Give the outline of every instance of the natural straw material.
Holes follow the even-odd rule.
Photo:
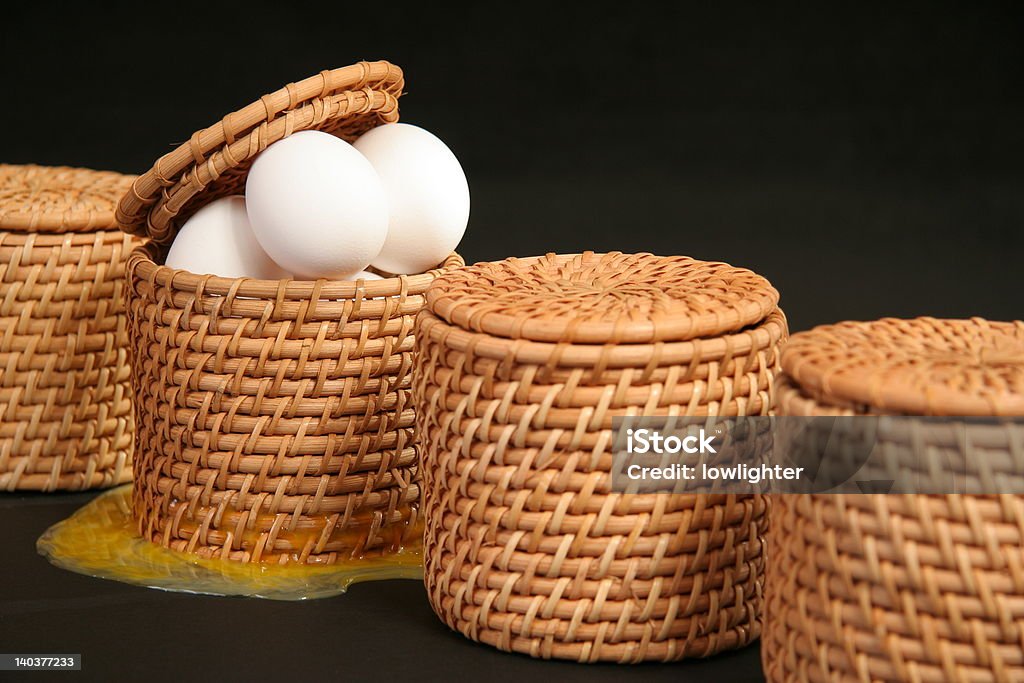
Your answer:
[[[775,307],[779,296],[761,275],[721,263],[700,262],[689,259],[657,259],[642,255],[617,254],[601,258],[589,257],[571,260],[546,258],[525,269],[520,258],[492,264],[489,276],[490,288],[480,290],[476,271],[454,273],[437,283],[428,293],[430,308],[437,316],[464,329],[504,338],[539,341],[605,344],[677,341],[719,335],[761,322]]]
[[[910,681],[928,683],[1024,680],[1024,502],[1020,495],[828,495],[778,496],[772,511],[766,609],[762,654],[769,681]],[[1021,416],[1024,394],[1024,323],[922,319],[828,325],[793,337],[782,356],[785,376],[779,380],[779,414],[820,415],[908,414],[956,416],[989,414]],[[990,426],[978,442],[989,463],[968,463],[968,475],[984,480],[999,462],[1022,462],[1019,431]]]
[[[244,193],[245,178],[255,156],[271,144],[301,130],[316,130],[331,133],[350,141],[376,125],[398,121],[398,100],[404,84],[401,69],[387,62],[378,61],[325,71],[266,95],[250,105],[229,114],[213,125],[195,132],[187,142],[158,159],[152,169],[141,174],[117,207],[117,218],[123,229],[162,245],[170,244],[181,222],[200,207],[221,196]]]
[[[137,241],[117,230],[113,217],[116,200],[129,186],[133,178],[115,173],[63,167],[0,165],[0,422],[0,490],[75,490],[119,484],[131,478],[132,424],[124,296],[126,258]]]
[[[877,412],[918,415],[1024,415],[1024,323],[919,318],[915,320],[885,319],[870,323],[844,323],[818,328],[811,334],[795,336],[784,358],[784,371],[805,391],[822,398],[824,403],[840,402],[858,404]]]
[[[780,345],[787,331],[774,288],[750,271],[678,257],[587,253],[480,264],[440,277],[427,292],[429,308],[418,316],[414,393],[424,458],[425,580],[431,606],[450,627],[477,641],[537,657],[632,662],[702,656],[747,644],[758,636],[767,498],[747,495],[617,494],[610,488],[612,417],[632,415],[743,415],[769,412]]]
[[[409,394],[414,315],[424,306],[424,291],[440,270],[375,281],[310,281],[230,279],[175,270],[161,265],[165,247],[185,218],[212,199],[242,192],[250,162],[265,146],[303,129],[328,131],[349,140],[373,126],[398,120],[397,100],[403,85],[400,69],[383,61],[325,72],[271,94],[199,132],[141,176],[120,204],[119,215],[128,230],[152,236],[152,243],[132,255],[130,305],[135,404],[139,414],[138,459],[133,505],[143,536],[173,549],[237,561],[330,563],[367,554],[395,551],[418,533],[419,469]],[[438,269],[463,265],[454,253]]]

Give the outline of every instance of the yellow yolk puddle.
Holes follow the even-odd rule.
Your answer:
[[[176,552],[138,537],[130,508],[131,486],[126,485],[100,495],[67,519],[52,526],[37,540],[37,550],[54,565],[81,574],[164,590],[215,595],[245,596],[279,600],[300,600],[330,597],[345,592],[352,583],[390,579],[422,579],[422,556],[420,543],[402,548],[395,554],[367,557],[329,565],[259,564],[200,558],[193,554]]]

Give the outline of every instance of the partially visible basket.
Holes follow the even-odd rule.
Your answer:
[[[908,681],[928,683],[1024,680],[1024,497],[1017,495],[817,495],[778,496],[772,511],[765,625],[762,647],[764,667],[769,681]],[[781,415],[902,415],[953,416],[1024,415],[1024,323],[922,319],[833,324],[793,336],[783,355],[777,408]],[[981,425],[985,437],[973,452],[987,454],[990,463],[966,463],[967,482],[991,480],[993,466],[1012,461],[1018,478],[1024,456],[1020,430]]]
[[[118,231],[113,212],[117,200],[127,189],[134,178],[116,173],[64,167],[0,165],[0,472],[0,490],[76,490],[110,486],[130,480],[133,426],[130,399],[125,301],[125,266],[128,254],[139,241]]]
[[[763,278],[747,270],[680,257],[588,253],[477,264],[440,277],[427,291],[428,308],[418,316],[414,393],[424,457],[425,581],[431,606],[447,625],[474,640],[536,657],[631,662],[705,656],[747,644],[759,636],[767,497],[750,495],[620,494],[611,489],[613,416],[767,414],[772,402],[778,349],[787,332],[776,291]]]
[[[133,506],[143,536],[173,549],[236,561],[287,563],[329,563],[369,554],[394,552],[418,534],[419,469],[409,394],[414,315],[424,306],[424,290],[440,271],[463,264],[455,253],[431,272],[373,281],[310,281],[231,279],[188,273],[160,265],[178,226],[199,207],[218,197],[243,192],[245,176],[254,157],[270,144],[300,130],[318,129],[350,140],[374,126],[397,121],[402,71],[384,61],[331,70],[281,89],[193,135],[191,141],[157,161],[121,201],[118,214],[125,230],[151,236],[150,244],[131,255],[130,305],[135,404],[138,412],[137,465]]]

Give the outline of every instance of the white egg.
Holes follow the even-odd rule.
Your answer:
[[[256,238],[273,260],[299,278],[314,279],[322,278],[345,279],[366,267],[378,255],[387,235],[388,217],[386,198],[378,176],[366,158],[340,138],[319,131],[301,131],[271,145],[258,156],[250,169],[246,184],[246,203],[251,224]]]
[[[165,265],[198,274],[210,274],[223,277],[238,278],[277,279],[290,277],[288,273],[268,256],[257,241],[250,227],[244,198],[240,196],[232,196],[219,199],[201,208],[185,222],[176,235],[165,260]]]
[[[355,141],[354,147],[363,153],[377,171],[387,196],[390,218],[387,239],[379,256],[372,261],[373,265],[386,272],[402,274],[422,272],[438,265],[457,247],[466,230],[470,207],[469,188],[463,169],[454,155],[442,141],[424,129],[409,124],[386,124],[372,129]]]
[[[361,279],[366,280],[381,280],[386,278],[378,274],[371,271],[364,270],[354,274],[351,278],[352,281]]]

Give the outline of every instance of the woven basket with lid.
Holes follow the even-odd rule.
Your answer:
[[[478,264],[441,276],[427,291],[428,308],[417,319],[414,395],[424,458],[425,582],[433,609],[450,627],[475,640],[536,657],[594,661],[636,662],[702,656],[747,644],[758,636],[767,498],[749,495],[617,494],[610,488],[612,417],[632,415],[765,415],[771,407],[779,346],[787,332],[777,293],[764,278],[746,270],[679,257],[585,253]]]
[[[117,214],[124,230],[152,238],[132,255],[129,268],[134,400],[138,414],[137,459],[133,506],[143,536],[171,548],[229,560],[280,563],[330,563],[367,554],[393,552],[418,533],[419,474],[409,393],[414,315],[423,307],[425,288],[440,271],[463,264],[455,253],[431,272],[372,281],[311,281],[232,279],[189,273],[160,265],[179,225],[198,208],[219,197],[243,193],[246,174],[255,156],[272,143],[301,130],[320,130],[351,140],[372,127],[396,121],[403,81],[400,69],[383,61],[330,70],[279,90],[193,134],[189,142],[159,159],[121,200]]]
[[[131,479],[132,425],[125,306],[125,263],[137,240],[118,231],[113,213],[117,200],[132,183],[132,176],[76,168],[0,164],[0,411],[0,490],[75,490],[115,485]]]
[[[926,683],[1024,680],[1024,497],[1017,495],[831,495],[779,496],[772,511],[766,609],[761,651],[769,681],[910,681]],[[786,415],[1020,416],[1024,414],[1024,323],[923,319],[841,323],[794,335],[783,354],[777,412]],[[966,462],[967,484],[993,482],[1013,469],[1018,477],[1024,457],[1020,427],[993,422],[970,434],[974,462]],[[893,453],[929,453],[933,445],[916,443],[912,449],[897,440],[878,446]],[[1015,463],[1001,474],[993,471],[1002,464]]]

